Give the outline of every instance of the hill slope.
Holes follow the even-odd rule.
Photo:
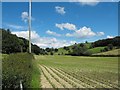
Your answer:
[[[120,49],[116,49],[114,50],[113,50],[105,52],[94,54],[92,55],[120,55],[119,51],[120,53]]]
[[[114,52],[110,50],[112,50],[120,48],[120,42],[119,44],[120,40],[120,36],[116,36],[115,38],[108,39],[104,39],[96,41],[91,43],[87,42],[88,43],[82,43],[76,44],[69,46],[61,48],[59,48],[57,53],[53,53],[55,54],[62,55],[67,55],[65,54],[69,55],[67,54],[71,55],[71,52],[73,54],[77,52],[79,52],[78,55],[82,52],[81,56],[82,55],[90,55],[99,53],[103,52],[101,53],[105,52],[109,52],[108,51]],[[118,56],[118,53],[115,53],[115,55],[117,54]],[[111,55],[114,55],[114,54],[111,53]],[[83,49],[84,48],[84,50],[80,50]]]
[[[20,37],[15,36],[17,35],[11,34],[11,33],[9,29],[8,30],[0,29],[0,32],[2,32],[2,53],[8,54],[12,53],[23,52],[28,52],[29,42],[27,39]],[[43,49],[38,47],[37,45],[31,44],[32,49],[32,53],[39,54],[44,54],[45,52]]]

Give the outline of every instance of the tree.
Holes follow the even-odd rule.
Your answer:
[[[7,33],[10,34],[11,34],[11,33],[10,29],[7,29]]]
[[[53,55],[53,52],[51,50],[50,55]]]
[[[89,41],[85,41],[86,45],[88,42]]]
[[[22,39],[19,39],[20,49],[21,47],[21,52],[23,52],[23,47],[24,43]]]
[[[105,47],[103,51],[105,52],[109,50],[108,47]]]
[[[64,48],[66,51],[69,50],[69,47],[64,46]]]
[[[58,50],[59,49],[55,48],[55,52],[58,52]]]
[[[94,42],[94,47],[99,47],[106,46],[110,44],[112,44],[114,46],[120,46],[120,42],[119,44],[120,40],[120,36],[117,36],[117,37],[105,39],[99,40]]]
[[[44,49],[48,52],[50,52],[52,50],[49,48]]]
[[[0,29],[0,30],[2,33],[2,53],[10,54],[11,53],[23,52],[27,52],[29,44],[29,41],[24,38],[20,37],[15,36],[17,35],[11,34],[9,28],[8,30]],[[39,54],[46,54],[45,50],[43,49],[39,49],[41,48],[36,45],[32,45],[34,44],[30,45],[32,46],[32,53]]]
[[[84,44],[82,43],[81,42],[80,47],[84,47]]]
[[[90,50],[92,48],[94,48],[94,43],[91,43],[90,48],[89,46]]]
[[[108,47],[111,51],[113,49],[113,45],[112,44],[108,44],[107,48]]]
[[[36,45],[32,45],[32,53],[34,53],[38,55],[40,54],[40,48]]]
[[[88,50],[87,49],[86,46],[81,47],[77,46],[73,48],[73,52],[71,52],[71,54],[76,56],[85,55],[84,52]]]
[[[85,57],[86,56],[88,56],[93,55],[91,54],[93,53],[88,50],[84,52]]]

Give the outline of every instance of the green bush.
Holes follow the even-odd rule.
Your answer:
[[[92,52],[90,51],[86,51],[85,53],[84,51],[84,56],[91,56],[92,54]]]
[[[20,82],[21,80],[24,88],[29,88],[30,86],[31,77],[32,73],[32,67],[33,69],[32,65],[32,61],[34,58],[35,57],[31,54],[25,53],[18,53],[16,54],[11,54],[6,57],[2,60],[2,88],[4,89],[8,88],[12,88],[17,89],[15,88],[20,88]]]

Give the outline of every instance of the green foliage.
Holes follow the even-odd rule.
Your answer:
[[[67,51],[69,50],[69,47],[64,46],[63,48]]]
[[[82,42],[80,45],[80,47],[84,47],[85,46]]]
[[[117,37],[109,39],[105,39],[99,40],[94,42],[93,45],[95,47],[108,46],[109,44],[113,44],[111,45],[119,47],[120,45],[119,41],[120,43],[120,36],[117,36]]]
[[[119,44],[120,40],[120,38],[118,35],[117,37],[109,39],[106,39],[100,40],[90,43],[86,41],[85,43],[78,43],[80,44],[75,43],[75,44],[70,46],[66,46],[62,48],[60,48],[58,49],[58,53],[59,55],[63,53],[63,55],[72,55],[79,56],[83,55],[81,56],[88,55],[86,56],[97,53],[104,52],[115,49],[115,48],[119,49],[120,47],[120,42]],[[66,48],[70,48],[69,49],[67,52]]]
[[[50,55],[53,55],[53,52],[51,50]]]
[[[73,52],[70,54],[73,55],[78,56],[87,54],[86,50],[87,52],[87,50],[86,46],[84,44],[80,44],[79,48],[78,46],[74,46],[73,48]],[[86,53],[85,54],[85,52],[86,52]]]
[[[41,88],[40,85],[41,87],[41,82],[40,84],[41,79],[40,81],[41,69],[40,71],[38,60],[34,59],[32,61],[33,70],[32,68],[32,79],[30,84],[30,88]]]
[[[37,55],[42,54],[42,55],[46,54],[44,50],[45,49],[40,48],[36,45],[32,45],[32,53],[35,53]]]
[[[86,50],[92,53],[92,54],[97,53],[99,53],[104,50],[105,47],[96,47],[94,48],[93,48]]]
[[[108,44],[108,46],[106,46],[110,49],[108,50],[111,50],[113,49],[113,45],[112,44]]]
[[[86,56],[91,56],[92,54],[92,52],[87,50],[87,52],[86,50],[83,54]]]
[[[31,54],[25,53],[18,53],[16,54],[11,54],[7,56],[4,58],[3,57],[2,64],[2,69],[3,67],[2,72],[2,87],[3,89],[8,88],[19,88],[20,84],[20,81],[22,81],[23,87],[26,88],[30,87],[31,77],[33,68],[32,65],[32,61],[34,58],[35,57]]]
[[[58,52],[58,50],[59,49],[55,48],[55,52]]]
[[[20,47],[19,40],[16,35],[12,35],[8,29],[8,31],[2,30],[2,53],[7,53],[7,54],[11,53],[15,52],[14,53],[22,51],[20,49]]]
[[[18,37],[15,35],[11,34],[10,30],[8,29],[7,31],[3,29],[0,29],[1,32],[2,30],[2,53],[7,54],[21,52],[28,52],[29,42],[29,41],[24,38],[20,37]],[[36,45],[31,44],[32,49],[32,53],[34,53],[38,55],[39,54],[44,54],[42,55],[46,54],[45,50],[41,48]]]

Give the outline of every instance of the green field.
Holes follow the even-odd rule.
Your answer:
[[[119,50],[120,52],[120,49],[116,49],[114,50],[113,50],[105,52],[93,54],[94,55],[120,55]]]
[[[95,48],[89,49],[87,50],[93,54],[96,53],[100,53],[101,51],[102,50],[106,47],[97,47]]]
[[[78,87],[81,88],[117,88],[118,86],[118,57],[89,57],[65,56],[56,56],[58,55],[50,56],[40,56],[35,55],[35,57],[37,64],[38,65],[41,72],[41,80],[40,84],[42,88],[78,88]]]
[[[17,53],[19,54],[15,54],[5,55],[7,54],[2,55],[3,57],[2,63],[3,65],[3,82],[4,86],[7,85],[7,87],[14,87],[19,88],[19,81],[22,80],[24,89],[25,88],[29,87],[32,88],[118,88],[118,57],[88,57],[76,56],[48,55],[34,55],[35,59],[32,57],[34,56],[26,53]],[[15,85],[16,86],[11,86],[11,85]]]

